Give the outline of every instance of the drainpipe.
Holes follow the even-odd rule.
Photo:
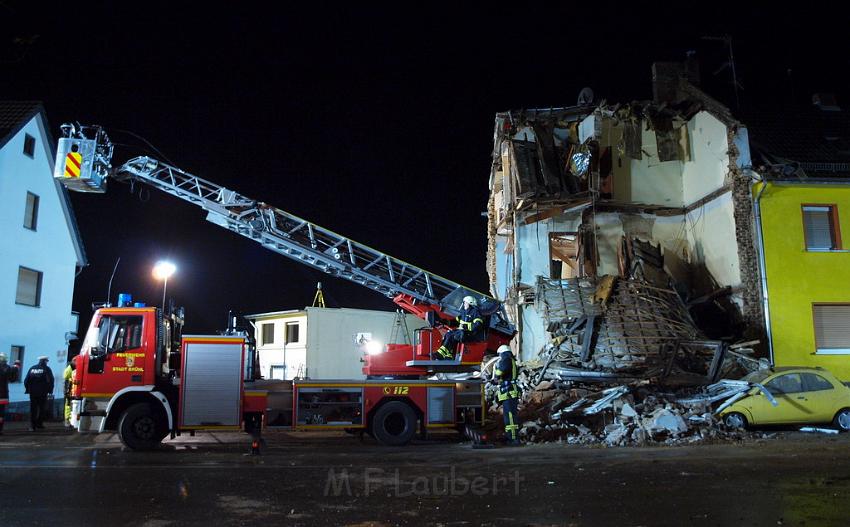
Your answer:
[[[765,327],[768,343],[769,359],[772,366],[774,363],[774,356],[769,308],[768,293],[768,288],[766,275],[765,252],[764,247],[763,230],[761,216],[760,200],[768,182],[762,177],[762,185],[754,200],[754,209],[756,224],[756,231],[759,260],[759,266]]]

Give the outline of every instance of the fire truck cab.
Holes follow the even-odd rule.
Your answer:
[[[246,367],[246,336],[237,334],[225,335],[182,335],[183,315],[182,309],[166,314],[156,307],[122,307],[101,307],[94,314],[79,355],[75,358],[76,366],[72,388],[72,425],[81,432],[117,431],[122,442],[131,449],[142,450],[154,448],[169,434],[173,437],[185,431],[208,430],[259,430],[266,405],[266,392],[246,387],[244,381],[250,378],[250,367]]]

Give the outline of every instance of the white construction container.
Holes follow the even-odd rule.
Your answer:
[[[406,334],[413,340],[415,330],[426,325],[424,321],[412,315],[404,314],[399,317],[396,312],[340,308],[321,308],[309,307],[302,310],[279,311],[245,316],[254,323],[262,376],[267,379],[288,379],[298,378],[321,379],[363,379],[361,357],[367,347],[377,351],[388,343],[407,343]],[[407,329],[406,333],[402,322],[406,323]]]

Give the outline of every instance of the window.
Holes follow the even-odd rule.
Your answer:
[[[142,344],[142,334],[143,316],[105,316],[99,320],[97,333],[90,333],[90,338],[94,336],[95,340],[87,342],[86,345],[98,349],[103,353],[119,352],[130,349],[140,348]]]
[[[802,374],[805,391],[821,391],[834,389],[833,385],[823,377],[819,375],[811,373],[804,373]]]
[[[262,324],[261,329],[262,334],[261,337],[261,345],[274,344],[274,323],[265,323],[267,324]]]
[[[39,307],[42,283],[42,272],[37,271],[23,267],[19,267],[16,297],[17,304]]]
[[[792,374],[786,374],[775,378],[766,384],[765,387],[772,395],[778,395],[798,393],[803,391],[802,382],[800,374],[794,373]]]
[[[23,226],[28,229],[32,230],[36,230],[37,224],[39,201],[39,197],[33,193],[27,192],[24,222]]]
[[[813,309],[813,321],[815,333],[816,354],[850,354],[850,304],[814,304]]]
[[[802,205],[805,242],[807,251],[829,251],[841,249],[841,241],[837,210],[834,205]]]
[[[286,323],[286,334],[285,343],[287,344],[297,342],[299,341],[299,323],[291,323]]]
[[[30,158],[34,158],[35,146],[35,138],[29,134],[25,134],[24,143],[23,153]]]
[[[16,361],[20,361],[22,368],[24,364],[24,355],[25,347],[20,345],[12,345],[10,351],[9,364],[14,365]],[[16,382],[20,382],[24,376],[20,371],[18,378]]]

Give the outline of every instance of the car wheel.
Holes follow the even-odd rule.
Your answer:
[[[844,408],[837,413],[834,418],[833,423],[834,425],[839,431],[844,432],[850,431],[850,408]]]
[[[726,415],[723,421],[726,426],[731,429],[745,429],[747,426],[747,421],[746,417],[742,414],[738,412],[733,412]]]

